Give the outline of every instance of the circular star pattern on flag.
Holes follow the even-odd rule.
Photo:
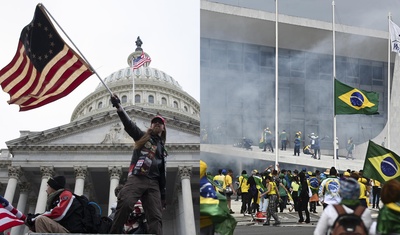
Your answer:
[[[397,173],[398,169],[397,165],[392,157],[388,156],[389,157],[383,158],[385,159],[381,162],[380,167],[383,174],[388,177],[394,176]]]
[[[353,106],[361,107],[362,106],[364,102],[364,98],[362,94],[359,92],[355,92],[353,93],[352,93],[350,97],[350,101]]]

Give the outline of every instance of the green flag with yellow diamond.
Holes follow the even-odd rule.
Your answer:
[[[373,92],[369,92],[359,89],[351,87],[335,79],[335,115],[340,114],[365,114],[367,115],[378,114],[379,93]]]
[[[395,153],[377,144],[370,140],[369,142],[363,169],[363,176],[377,180],[382,183],[392,179],[396,179],[400,180],[400,157]]]

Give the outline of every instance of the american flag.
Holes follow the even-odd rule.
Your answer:
[[[43,5],[37,4],[33,20],[26,26],[22,30],[19,41],[17,51],[11,62],[0,71],[0,85],[5,92],[9,93],[10,97],[9,104],[16,104],[20,106],[20,111],[24,111],[40,107],[63,97],[70,93],[84,81],[94,73],[88,64],[68,46],[60,36],[54,27],[44,9]]]
[[[145,64],[145,63],[149,63],[151,62],[151,58],[145,55],[143,51],[142,50],[142,54],[138,57],[133,60],[133,68],[134,70],[139,68]]]
[[[0,197],[0,230],[1,232],[13,227],[16,226],[24,224],[24,221],[26,218],[24,214],[12,206],[6,199],[1,196]]]

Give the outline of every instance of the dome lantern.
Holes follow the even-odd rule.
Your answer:
[[[141,46],[143,43],[139,36],[138,36],[136,41],[135,42],[136,46],[137,46],[134,52],[129,55],[127,61],[128,64],[131,68],[133,65],[133,60],[134,60],[140,56],[141,56],[142,53],[144,53],[146,57],[151,57],[146,53],[144,52]],[[147,62],[142,66],[147,67],[148,67],[150,63],[151,62]]]

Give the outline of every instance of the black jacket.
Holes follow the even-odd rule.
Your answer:
[[[164,144],[161,138],[157,135],[152,135],[149,141],[140,149],[135,149],[132,156],[128,175],[141,175],[153,179],[158,180],[162,200],[166,199],[165,198],[166,176],[166,159],[167,153],[165,149]],[[124,126],[125,131],[132,137],[135,142],[144,136],[145,132],[144,132],[131,121],[129,117],[123,112],[117,112]],[[152,159],[151,165],[146,173],[144,173],[134,167],[138,166],[138,160],[144,158],[148,158]]]

